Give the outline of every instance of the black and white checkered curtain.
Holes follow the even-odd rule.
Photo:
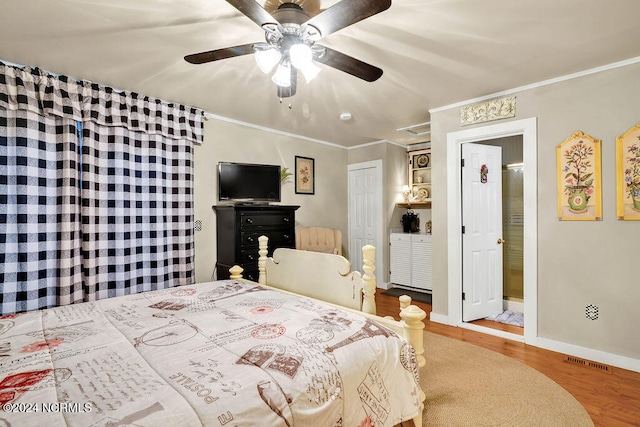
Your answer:
[[[88,121],[83,130],[83,150],[82,198],[83,238],[82,247],[85,290],[90,300],[193,283],[194,259],[192,176],[192,146],[179,140],[163,138],[159,135],[132,132],[120,127],[106,127]]]
[[[80,214],[78,176],[78,141],[76,121],[54,117],[47,117],[25,110],[9,110],[0,108],[0,284],[0,313],[7,314],[82,301]]]
[[[202,111],[127,92],[121,92],[89,82],[54,76],[35,68],[17,68],[0,63],[0,191],[0,213],[0,280],[3,284],[0,294],[0,314],[5,314],[191,283],[194,279],[193,194],[193,142],[202,142]]]

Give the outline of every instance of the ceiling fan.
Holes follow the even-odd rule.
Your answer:
[[[322,45],[316,44],[318,40],[341,29],[388,9],[392,0],[342,0],[312,17],[298,4],[290,2],[281,3],[271,14],[254,0],[225,0],[265,30],[265,42],[252,43],[187,55],[183,58],[191,64],[200,64],[254,53],[259,67],[264,73],[270,73],[278,65],[272,79],[277,85],[277,93],[280,98],[293,96],[296,92],[297,74],[299,70],[308,82],[316,76],[321,69],[313,62],[321,63],[369,82],[377,80],[384,73],[381,69]]]

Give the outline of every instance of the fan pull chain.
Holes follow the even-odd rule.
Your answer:
[[[290,103],[289,102],[288,107],[291,111],[292,107],[292,104]],[[280,105],[281,104],[283,103],[283,99],[281,98],[279,98]]]

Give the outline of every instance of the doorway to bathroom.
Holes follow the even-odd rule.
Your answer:
[[[501,257],[497,266],[502,271],[495,274],[497,281],[501,275],[501,283],[496,283],[495,296],[495,307],[484,314],[481,312],[475,315],[465,312],[465,306],[463,301],[463,321],[477,325],[521,335],[524,335],[524,277],[523,272],[524,240],[524,170],[522,134],[506,137],[473,142],[480,146],[487,146],[498,153],[499,165],[489,168],[494,176],[497,170],[499,181],[497,186],[501,203],[493,203],[492,210],[501,207],[500,212],[491,213],[501,217],[492,221],[498,225],[497,235],[490,238],[489,245]],[[464,210],[469,208],[463,200],[463,220],[465,216]],[[463,240],[463,259],[466,253]],[[467,186],[462,182],[463,193]],[[463,144],[463,153],[465,146],[472,143]],[[488,187],[481,184],[482,189]]]

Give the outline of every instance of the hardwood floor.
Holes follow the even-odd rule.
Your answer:
[[[429,322],[431,305],[413,302],[427,312],[428,316],[425,320],[425,330],[438,334],[463,341],[489,349],[520,361],[542,373],[563,387],[577,399],[588,412],[596,426],[612,427],[623,426],[640,426],[640,373],[598,364],[598,367],[589,367],[582,364],[564,360],[566,355],[465,329]],[[397,298],[376,293],[377,314],[384,316],[390,315],[399,320]],[[608,372],[601,368],[608,368]]]

